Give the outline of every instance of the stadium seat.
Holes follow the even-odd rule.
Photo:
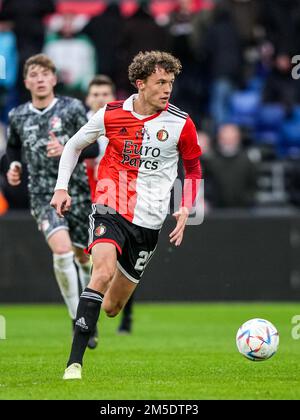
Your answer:
[[[293,120],[298,121],[300,121],[300,105],[296,105],[293,109],[293,111],[292,116]]]
[[[289,120],[291,121],[285,121],[282,126],[281,132],[282,136],[282,141],[291,146],[300,146],[300,119],[299,121],[293,120]]]
[[[230,101],[231,117],[231,121],[238,125],[250,128],[254,128],[256,120],[258,110],[261,98],[260,93],[253,91],[246,90],[248,91],[239,91],[233,94]]]
[[[249,91],[256,92],[260,93],[262,90],[264,86],[264,79],[260,77],[254,77],[250,79],[247,84],[247,90]]]
[[[265,104],[260,106],[257,116],[256,124],[255,137],[259,143],[271,145],[277,145],[280,141],[280,135],[282,126],[285,116],[285,111],[283,107],[279,104]]]
[[[286,158],[286,157],[293,158],[300,157],[300,120],[293,119],[284,122],[281,129],[281,139],[278,151],[280,156]]]

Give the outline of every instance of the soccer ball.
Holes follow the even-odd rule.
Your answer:
[[[252,319],[244,323],[239,329],[236,336],[236,341],[237,347],[240,353],[247,358],[253,361],[262,361],[271,358],[277,351],[279,343],[279,335],[277,330],[272,323],[266,320],[255,318],[257,319]]]

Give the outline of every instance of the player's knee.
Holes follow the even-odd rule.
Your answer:
[[[57,244],[54,251],[54,255],[61,256],[63,256],[72,252],[73,256],[74,256],[72,249],[69,244],[65,244],[61,243],[63,244]]]

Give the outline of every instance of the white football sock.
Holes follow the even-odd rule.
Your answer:
[[[79,259],[75,259],[76,264],[78,268],[79,278],[81,285],[82,291],[85,290],[85,289],[89,283],[91,278],[91,262],[89,261],[85,263],[81,263],[77,260]]]
[[[68,309],[71,319],[75,319],[76,317],[77,308],[79,301],[78,276],[74,260],[74,255],[73,251],[68,253],[59,255],[57,254],[53,254],[54,270],[55,274],[60,290]]]

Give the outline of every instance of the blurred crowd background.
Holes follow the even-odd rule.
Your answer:
[[[117,98],[123,99],[133,92],[127,77],[127,68],[135,54],[141,51],[158,49],[171,52],[182,61],[183,69],[175,84],[172,102],[190,114],[197,127],[203,152],[202,162],[205,182],[205,197],[207,210],[218,208],[245,208],[262,207],[283,208],[300,206],[300,83],[297,70],[300,54],[300,0],[73,0],[0,0],[0,159],[5,153],[8,112],[15,106],[30,98],[23,85],[22,70],[25,60],[33,54],[44,52],[54,61],[58,69],[59,83],[56,90],[58,94],[74,96],[84,101],[90,80],[97,74],[105,74],[112,78],[117,87]],[[0,213],[11,209],[28,207],[25,183],[14,191],[8,187],[5,178],[5,166],[2,162],[0,174]]]

